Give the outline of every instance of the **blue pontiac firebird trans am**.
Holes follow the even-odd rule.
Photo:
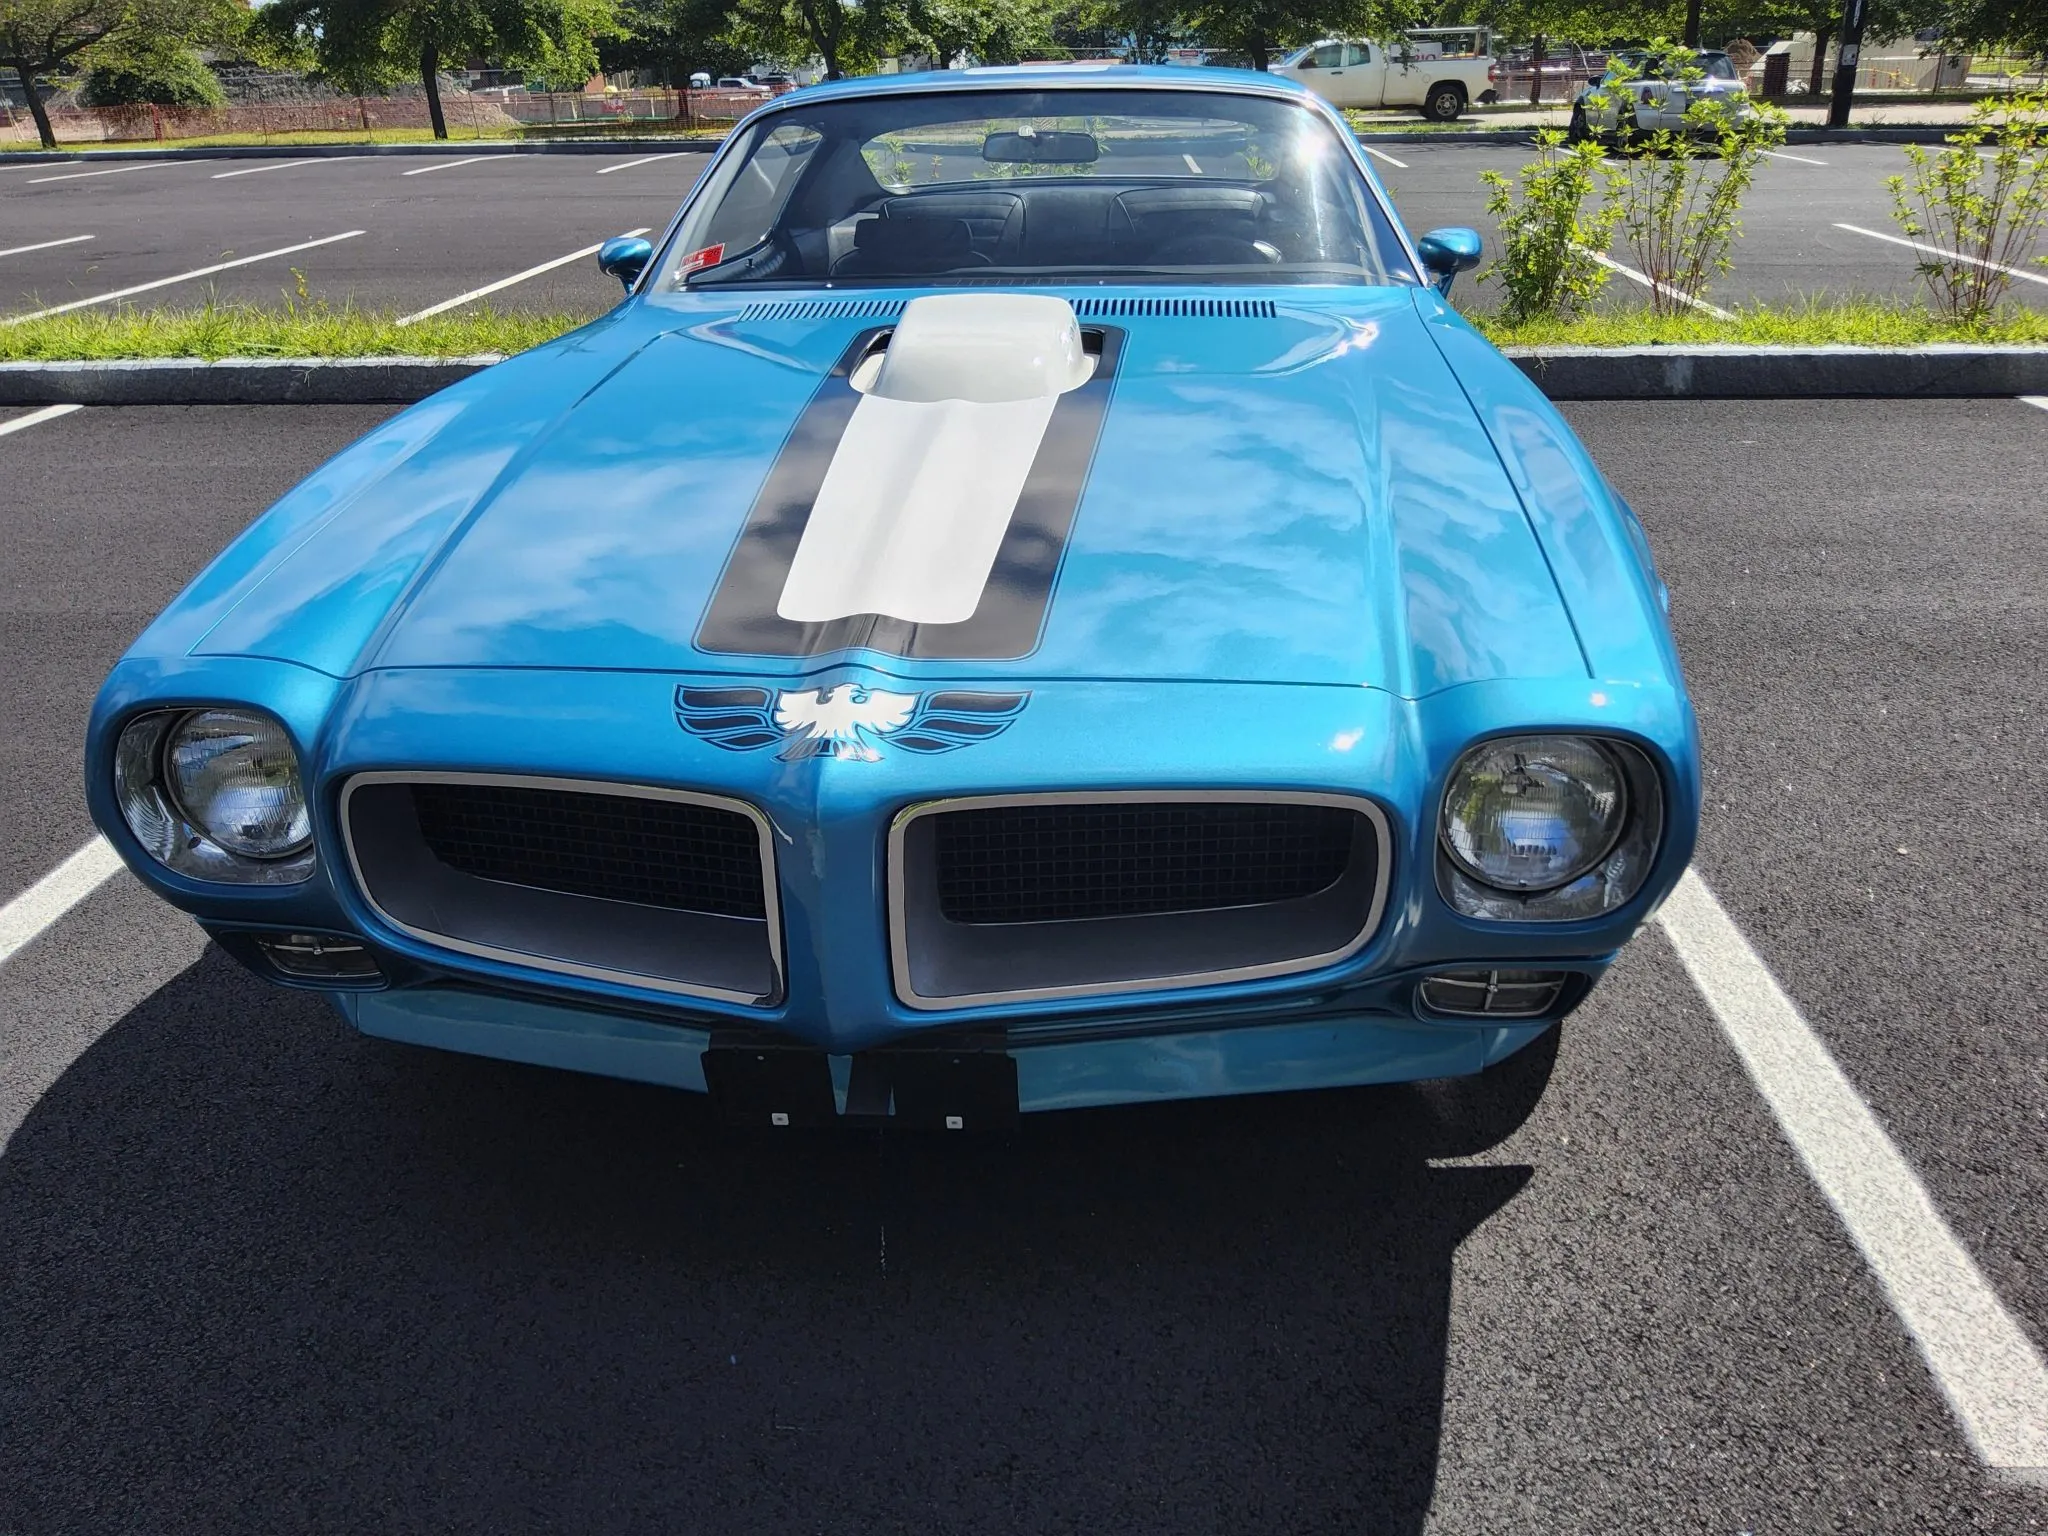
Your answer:
[[[234,541],[135,642],[98,697],[85,766],[94,816],[137,875],[268,980],[324,992],[360,1032],[385,1039],[708,1091],[740,1121],[982,1127],[1041,1109],[1477,1074],[1544,1037],[1587,993],[1685,868],[1698,823],[1697,736],[1643,530],[1542,395],[1449,308],[1441,292],[1479,253],[1467,229],[1409,239],[1338,115],[1287,82],[1217,71],[1022,68],[844,82],[777,98],[738,127],[659,241],[612,240],[599,259],[629,290],[609,315],[402,412],[319,470]]]

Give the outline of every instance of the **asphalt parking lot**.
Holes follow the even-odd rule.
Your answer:
[[[1547,1096],[1527,1122],[1487,1145],[1432,1088],[1378,1089],[1035,1117],[1012,1144],[855,1135],[794,1142],[736,1140],[686,1095],[391,1047],[351,1035],[313,999],[263,989],[120,874],[0,967],[0,1416],[0,1531],[379,1529],[1285,1531],[2021,1532],[2048,1528],[2048,1487],[1981,1467],[1883,1289],[1781,1131],[1660,927],[1647,929],[1564,1032]],[[2048,949],[2040,657],[2048,641],[2048,410],[1984,401],[1575,404],[1571,420],[1651,530],[1706,738],[1709,800],[1696,867],[1831,1051],[2036,1349],[2048,1343],[2048,1072],[2038,992]],[[124,643],[231,532],[383,410],[166,408],[0,414],[1,675],[0,903],[14,898],[88,838],[76,754],[93,689]]]
[[[209,297],[274,305],[298,298],[301,274],[307,298],[408,315],[516,277],[485,298],[499,308],[595,313],[615,301],[617,290],[586,255],[547,267],[614,234],[637,228],[661,229],[709,159],[704,152],[653,147],[601,155],[519,155],[457,146],[446,156],[380,156],[345,159],[198,159],[166,163],[0,165],[0,319],[156,284],[130,302],[194,306]],[[1844,143],[1789,147],[1764,163],[1745,205],[1734,270],[1711,287],[1713,300],[1912,295],[1917,253],[1880,237],[1896,235],[1885,178],[1907,168],[1899,146]],[[1515,171],[1531,152],[1514,145],[1368,144],[1368,152],[1412,231],[1456,223],[1479,227],[1491,243],[1481,170]],[[2018,302],[2048,304],[2048,278],[2013,282]],[[1460,301],[1480,307],[1496,302],[1494,292],[1465,283]],[[1616,278],[1610,302],[1635,303],[1636,286]],[[247,263],[204,274],[224,261]]]

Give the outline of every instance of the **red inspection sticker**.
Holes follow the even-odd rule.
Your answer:
[[[681,261],[678,268],[679,273],[686,273],[715,265],[723,259],[724,246],[722,243],[708,246],[688,254]]]

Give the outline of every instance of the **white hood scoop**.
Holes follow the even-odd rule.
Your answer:
[[[820,485],[777,605],[778,616],[792,622],[819,623],[870,613],[918,624],[961,624],[975,613],[1060,396],[1087,382],[1095,369],[1069,302],[1052,296],[969,293],[916,298],[907,306],[885,350],[861,363],[849,381],[861,395]]]

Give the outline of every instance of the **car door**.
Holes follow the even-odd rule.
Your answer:
[[[1383,54],[1370,43],[1347,42],[1342,45],[1343,73],[1347,87],[1346,97],[1339,105],[1361,107],[1378,107],[1384,104],[1384,88],[1386,77],[1386,63]]]
[[[1318,44],[1304,55],[1295,67],[1302,82],[1337,107],[1352,107],[1378,104],[1354,98],[1366,72],[1352,68],[1346,60],[1356,54],[1356,45],[1332,41]]]

